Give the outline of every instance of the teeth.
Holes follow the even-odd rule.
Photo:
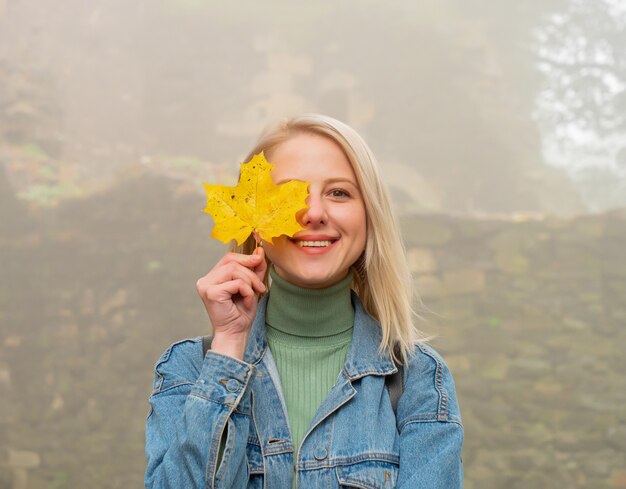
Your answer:
[[[327,240],[328,241],[297,241],[297,244],[302,247],[322,247],[329,246],[333,243],[332,242]]]

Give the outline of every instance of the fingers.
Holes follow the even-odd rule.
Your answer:
[[[243,255],[234,253],[230,253],[223,258],[206,277],[209,284],[219,284],[234,279],[240,279],[244,280],[252,286],[257,293],[265,292],[266,288],[263,281],[266,266],[264,256],[254,255]],[[261,274],[256,270],[261,268]]]
[[[228,263],[235,262],[245,267],[252,268],[256,267],[260,264],[261,258],[258,254],[254,254],[248,255],[237,253],[232,252],[228,253],[221,258],[216,265],[215,268]]]
[[[222,288],[232,297],[233,295],[238,294],[242,297],[244,307],[249,308],[253,305],[256,294],[252,287],[248,283],[241,279],[235,279],[222,284]]]
[[[203,301],[221,301],[229,299],[232,294],[240,293],[238,290],[234,290],[232,282],[228,287],[224,287],[224,284],[238,280],[245,282],[250,289],[255,293],[259,294],[266,291],[266,287],[263,281],[267,267],[262,249],[260,254],[246,255],[235,253],[229,253],[222,258],[209,273],[197,281],[196,286],[198,292]],[[247,294],[241,293],[244,298],[246,305],[248,305]]]
[[[267,268],[267,263],[265,259],[265,250],[261,247],[257,247],[252,256],[259,256],[261,259],[259,264],[254,268],[254,272],[262,283],[264,279],[266,274]]]

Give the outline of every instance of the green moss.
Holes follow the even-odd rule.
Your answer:
[[[58,470],[55,474],[53,479],[48,486],[48,489],[60,489],[68,487],[69,477],[68,473],[64,470]]]
[[[48,206],[55,205],[60,199],[76,197],[82,195],[82,189],[75,184],[67,182],[62,182],[48,185],[42,184],[35,185],[17,195],[19,199],[32,202],[44,206]]]
[[[496,317],[489,317],[487,320],[487,326],[491,329],[497,330],[500,329],[502,322],[500,318]]]
[[[28,156],[36,158],[48,158],[48,154],[36,143],[28,143],[20,147],[23,152]]]
[[[162,267],[162,263],[158,260],[150,260],[146,265],[146,270],[149,272],[154,272],[158,270]]]
[[[60,190],[58,185],[42,185],[35,185],[29,188],[29,189],[18,194],[18,198],[36,203],[44,206],[53,204],[60,196]]]
[[[172,165],[177,168],[183,169],[200,170],[206,169],[207,165],[208,164],[195,157],[178,156],[170,160]]]
[[[50,165],[42,166],[39,170],[39,174],[42,176],[50,178],[55,177],[57,173],[56,169]]]

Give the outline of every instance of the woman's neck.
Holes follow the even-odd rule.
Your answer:
[[[280,277],[272,266],[269,272],[272,280],[267,306],[266,323],[273,328],[287,334],[303,337],[320,337],[333,336],[344,332],[353,327],[354,315],[354,310],[352,305],[350,288],[353,276],[352,271],[341,281],[329,287],[321,289],[311,289],[297,286]]]

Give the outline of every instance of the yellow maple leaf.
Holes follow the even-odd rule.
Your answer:
[[[305,202],[308,195],[308,182],[293,180],[277,185],[272,181],[270,173],[274,165],[267,161],[262,152],[253,157],[248,163],[241,163],[239,181],[236,187],[231,187],[204,183],[207,199],[206,208],[202,210],[211,215],[215,223],[211,236],[225,243],[234,239],[240,246],[254,230],[263,240],[270,241],[281,235],[292,236],[303,228],[296,219],[296,213],[307,207]]]

